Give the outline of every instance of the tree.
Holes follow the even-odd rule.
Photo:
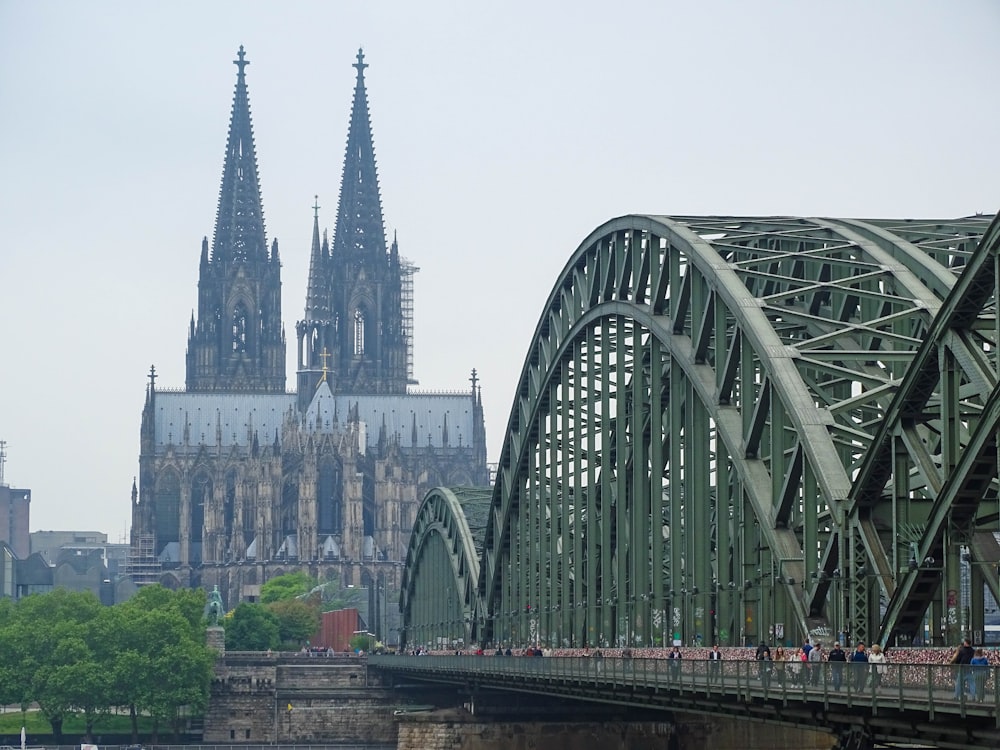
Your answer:
[[[27,646],[22,641],[14,600],[7,598],[0,598],[0,644],[4,644],[0,651],[0,705],[20,705],[24,710],[30,702],[29,692],[30,686],[30,673],[23,668],[25,657],[23,649]]]
[[[365,593],[362,589],[354,587],[342,587],[339,576],[331,570],[326,580],[320,586],[322,599],[321,608],[323,612],[360,607],[365,600]]]
[[[380,645],[375,640],[373,635],[369,633],[357,633],[350,638],[349,643],[352,650],[357,651],[364,651],[369,652],[375,650],[376,646]]]
[[[190,625],[194,630],[199,632],[203,624],[204,612],[206,601],[206,592],[202,589],[181,589],[174,591],[157,584],[141,587],[135,596],[120,605],[128,611],[145,610],[170,609],[179,613]]]
[[[282,644],[294,644],[296,648],[310,639],[319,630],[321,622],[321,616],[317,607],[310,602],[300,599],[287,599],[271,603],[267,608],[277,616],[279,628],[279,639]]]
[[[205,593],[201,590],[171,590],[159,585],[143,586],[133,598],[112,608],[109,618],[108,642],[112,644],[112,654],[108,661],[114,695],[111,705],[129,706],[133,742],[138,742],[138,716],[145,712],[155,716],[158,721],[170,719],[181,705],[199,706],[207,702],[214,652],[205,646],[205,626],[204,619]],[[188,650],[193,668],[186,685],[180,688],[170,683],[174,676],[186,670],[187,664],[170,667],[169,660],[173,655],[164,655],[164,651],[175,646],[182,651]]]
[[[226,617],[225,632],[227,650],[238,651],[261,651],[278,648],[279,642],[279,621],[275,614],[262,605],[243,602],[238,605],[231,615]]]
[[[18,703],[24,709],[34,701],[51,725],[57,743],[61,740],[63,718],[70,710],[83,712],[89,739],[96,725],[112,706],[129,705],[133,720],[133,739],[137,739],[136,717],[145,711],[158,720],[176,721],[181,706],[188,706],[195,712],[203,711],[207,703],[215,652],[205,645],[204,592],[187,590],[175,592],[152,585],[128,602],[106,609],[91,593],[75,593],[61,589],[24,598],[15,604],[0,602],[0,703]]]
[[[303,572],[298,571],[274,577],[263,584],[261,588],[260,603],[269,604],[295,598],[307,594],[315,588],[317,583],[315,579]]]
[[[61,744],[63,718],[73,707],[77,696],[72,681],[75,662],[93,659],[91,650],[86,642],[86,626],[98,618],[102,605],[91,592],[80,593],[58,589],[43,595],[32,595],[18,601],[13,636],[14,648],[20,652],[22,661],[19,668],[31,677],[27,697],[38,704],[42,713],[49,722],[56,742]]]
[[[54,657],[61,665],[52,673],[48,687],[52,696],[57,693],[67,707],[83,712],[86,738],[89,743],[94,735],[94,725],[99,717],[110,713],[111,699],[110,695],[109,672],[88,641],[92,635],[86,631],[90,629],[84,626],[82,638],[71,639],[60,643]]]
[[[214,652],[205,645],[203,627],[201,638],[194,638],[190,624],[181,613],[174,608],[154,611],[146,625],[151,633],[156,633],[155,641],[149,644],[149,680],[146,707],[158,726],[161,720],[172,724],[176,740],[179,730],[179,709],[183,706],[188,706],[192,713],[202,713],[206,707],[213,666],[216,656]]]

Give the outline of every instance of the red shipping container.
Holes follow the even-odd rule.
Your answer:
[[[350,651],[350,641],[353,636],[360,628],[359,611],[355,608],[323,612],[319,630],[309,642],[313,647],[330,648],[339,653]]]

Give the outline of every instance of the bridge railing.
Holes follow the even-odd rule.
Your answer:
[[[755,698],[820,702],[862,706],[875,712],[887,709],[929,711],[931,719],[936,711],[960,714],[970,713],[996,716],[1000,725],[1000,667],[892,663],[880,665],[846,662],[805,663],[734,660],[730,661],[565,657],[452,656],[386,656],[370,656],[369,664],[391,670],[452,677],[479,675],[495,683],[510,683],[521,680],[537,687],[557,683],[591,684],[595,687],[731,696],[749,700]]]

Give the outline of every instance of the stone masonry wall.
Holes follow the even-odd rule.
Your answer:
[[[368,675],[365,663],[358,659],[230,655],[217,661],[205,723],[204,743],[325,743],[330,742],[381,743],[390,744],[396,742],[396,724],[393,714],[399,699],[379,687],[375,675]]]
[[[401,717],[397,750],[575,750],[584,746],[589,750],[693,750],[771,750],[780,746],[805,750],[830,750],[835,744],[834,737],[825,733],[710,717],[685,715],[680,723],[658,722],[597,723],[579,722],[483,722],[459,711],[440,711],[427,714],[417,714]]]
[[[403,696],[381,687],[362,659],[325,659],[228,655],[217,662],[205,722],[204,743],[295,744],[357,743],[396,744],[400,750],[569,750],[585,746],[590,750],[734,750],[763,750],[778,747],[794,747],[803,750],[828,750],[834,746],[834,737],[824,733],[713,716],[675,713],[668,722],[613,722],[561,720],[541,721],[485,720],[460,708],[411,713],[410,699],[438,705],[442,696],[424,692]]]

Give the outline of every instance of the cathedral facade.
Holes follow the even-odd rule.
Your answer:
[[[341,585],[385,592],[397,590],[415,513],[424,493],[432,487],[489,484],[481,394],[474,369],[469,391],[449,394],[415,392],[412,368],[412,265],[400,256],[397,241],[386,241],[364,74],[367,67],[360,49],[333,243],[320,229],[319,212],[315,208],[304,316],[295,326],[296,391],[286,391],[286,337],[283,329],[279,249],[266,239],[246,76],[247,59],[241,46],[214,236],[201,244],[197,312],[189,322],[185,389],[159,390],[151,367],[142,416],[139,477],[132,490],[132,523],[129,574],[136,584],[159,582],[171,587],[219,587],[227,607],[258,597],[262,582],[281,574],[301,569],[323,580],[335,573]]]

